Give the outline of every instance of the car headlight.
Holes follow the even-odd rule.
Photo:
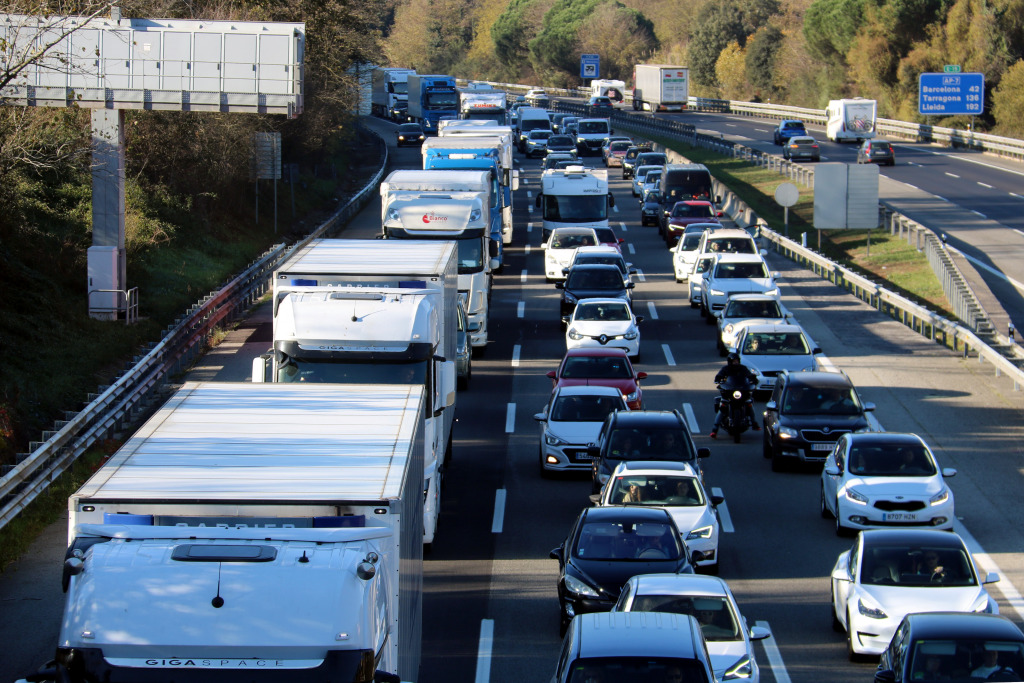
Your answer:
[[[777,287],[770,290],[768,290],[762,293],[768,296],[779,296],[779,290]]]
[[[993,602],[987,593],[983,593],[977,597],[972,605],[971,611],[977,613],[998,613],[998,609],[997,605],[993,610]]]
[[[403,135],[399,135],[398,138],[398,140],[402,141],[405,140],[405,136]]]
[[[567,333],[568,338],[577,341],[583,339],[585,336],[577,332],[574,328],[570,328]]]
[[[399,211],[395,208],[389,208],[386,217],[386,222],[397,221],[401,220],[400,219]]]
[[[638,335],[638,330],[631,328],[623,335],[624,339],[631,341],[637,339]]]
[[[949,498],[949,489],[945,487],[942,491],[929,499],[929,504],[932,506],[939,505],[945,503]]]
[[[778,428],[778,436],[783,439],[794,439],[799,437],[797,430],[790,427],[783,426]]]
[[[572,576],[567,574],[564,579],[564,583],[566,590],[577,595],[597,598],[599,595],[596,590],[582,581]]]
[[[751,661],[748,656],[744,656],[724,672],[723,680],[747,679],[751,677],[753,673]]]
[[[550,446],[563,446],[569,443],[562,439],[557,436],[550,433],[545,433],[545,443]]]
[[[639,389],[630,393],[624,395],[624,399],[628,402],[632,402],[637,400],[639,395]]]
[[[713,526],[710,525],[691,530],[686,536],[686,540],[706,539],[711,537],[713,530]]]
[[[480,220],[482,213],[480,209],[473,209],[470,214],[469,218],[470,222]]]
[[[866,604],[862,598],[858,600],[858,611],[864,616],[875,619],[884,619],[888,618],[887,614],[880,607],[872,607]]]
[[[712,288],[711,287],[708,291],[711,296],[725,296],[725,291],[716,289]]]
[[[724,332],[728,334],[732,334],[734,330],[734,325],[731,323],[727,323],[724,328]]]
[[[845,492],[847,499],[855,503],[866,505],[868,502],[868,498],[862,494],[853,489],[847,489]]]

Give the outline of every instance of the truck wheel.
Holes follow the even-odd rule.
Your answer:
[[[481,358],[485,355],[487,347],[486,345],[478,347],[473,347],[471,354],[473,358]]]

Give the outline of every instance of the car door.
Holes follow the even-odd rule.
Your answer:
[[[834,602],[834,608],[839,619],[848,630],[849,626],[847,615],[847,605],[853,588],[859,565],[861,544],[859,536],[849,551],[845,555],[845,562],[839,561],[833,571],[832,579]]]
[[[779,408],[782,404],[782,399],[787,383],[787,378],[783,375],[779,375],[771,396],[766,404],[766,408],[764,414],[764,423],[765,437],[774,447],[777,437]],[[742,348],[740,345],[746,332],[745,328],[737,340],[737,348]]]

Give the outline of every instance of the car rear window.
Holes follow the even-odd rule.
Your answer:
[[[610,357],[569,357],[565,362],[562,372],[562,377],[568,379],[627,379],[632,377],[626,358]]]
[[[672,217],[699,217],[703,218],[714,216],[709,205],[700,205],[680,204],[673,207]]]
[[[674,461],[695,461],[695,454],[692,443],[682,429],[621,427],[613,431],[609,436],[609,446],[606,456],[607,460],[622,461],[645,460]]]
[[[751,333],[745,337],[743,347],[743,353],[750,355],[807,355],[811,352],[802,333],[796,332],[776,332],[766,333]]]
[[[707,251],[719,253],[729,253],[752,254],[756,253],[756,249],[751,238],[719,238],[717,239],[709,239]]]

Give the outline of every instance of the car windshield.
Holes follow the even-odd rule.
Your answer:
[[[745,337],[742,348],[742,353],[749,355],[810,355],[810,350],[802,333],[798,332],[759,332],[749,334]]]
[[[550,240],[549,247],[553,249],[572,249],[584,246],[596,246],[597,244],[594,234],[570,234],[554,232],[551,236]]]
[[[732,279],[751,278],[768,278],[767,268],[763,262],[719,262],[715,271],[715,277],[720,278]]]
[[[705,204],[678,204],[673,208],[672,217],[697,217],[704,218],[714,216],[710,206]]]
[[[541,195],[542,199],[542,216],[544,220],[551,221],[574,223],[594,222],[606,220],[608,215],[608,204],[607,195],[555,195],[546,193]],[[580,162],[566,162],[570,165],[579,165]]]
[[[961,682],[989,680],[1012,681],[1024,680],[1024,643],[1017,641],[982,640],[975,638],[913,640],[907,651],[907,669],[911,674],[903,680],[922,681],[928,683],[939,680]],[[992,675],[997,671],[1002,671],[997,677]]]
[[[534,130],[529,133],[528,137],[532,140],[541,139],[546,140],[551,137],[551,132],[544,130]]]
[[[570,357],[566,359],[562,369],[562,378],[569,379],[628,379],[633,377],[627,361],[624,357],[580,357]]]
[[[850,387],[831,387],[791,386],[786,393],[783,403],[782,412],[788,415],[805,415],[826,413],[844,415],[854,415],[862,412],[862,407],[855,391]]]
[[[613,152],[620,152],[628,150],[631,144],[627,142],[612,142],[609,149]]]
[[[860,570],[860,583],[868,585],[894,585],[912,587],[963,587],[977,585],[971,558],[964,548],[918,546],[910,547],[884,546],[865,548]]]
[[[912,476],[933,476],[937,474],[937,469],[927,450],[922,444],[902,444],[855,445],[850,451],[848,459],[849,473],[861,476],[882,476],[889,477]]]
[[[741,319],[750,318],[783,318],[779,303],[773,300],[752,301],[732,299],[731,298],[722,317],[729,318],[737,318]]]
[[[613,480],[608,500],[612,503],[617,503],[649,506],[698,507],[706,505],[702,491],[694,477],[684,476],[650,474],[652,475],[631,475],[617,476]]]
[[[603,121],[584,121],[579,123],[578,130],[579,134],[608,134],[608,124]]]
[[[678,534],[670,521],[662,522],[647,521],[635,523],[631,521],[616,522],[606,521],[594,521],[583,525],[573,552],[575,557],[585,560],[637,560],[641,561],[678,560],[682,555]]]
[[[660,170],[656,171],[651,171],[645,174],[643,181],[645,185],[650,185],[655,184],[659,182],[661,178],[661,174]]]
[[[595,395],[576,395],[566,396],[562,395],[557,398],[551,408],[549,420],[557,422],[603,422],[608,414],[623,407],[622,399],[618,397]]]
[[[607,290],[622,290],[624,286],[623,279],[617,269],[605,268],[593,268],[577,269],[573,268],[570,272],[565,285],[566,289]]]
[[[634,683],[638,681],[669,681],[673,683],[708,683],[707,676],[699,660],[643,656],[632,657],[619,655],[615,657],[578,659],[573,663],[568,683]]]
[[[602,255],[584,255],[576,257],[573,265],[583,264],[615,265],[625,275],[626,269],[625,263],[622,258],[610,255],[606,256]]]
[[[733,641],[742,640],[742,635],[728,600],[722,596],[657,595],[635,595],[630,611],[657,612],[666,612],[691,615],[695,617],[701,625],[705,641]]]
[[[606,457],[611,460],[620,461],[648,460],[671,461],[691,461],[695,459],[692,443],[680,429],[644,429],[623,427],[615,430],[609,436],[609,445]]]
[[[556,135],[552,136],[548,139],[549,146],[557,146],[570,147],[574,144],[571,138],[567,136]]]
[[[418,124],[403,124],[399,126],[399,132],[406,133],[422,133],[422,130]]]
[[[707,251],[718,253],[735,253],[752,254],[756,253],[756,249],[751,238],[713,238],[708,240]]]
[[[687,232],[676,246],[679,251],[695,251],[700,244],[700,239],[701,233],[697,232]]]
[[[574,319],[578,321],[630,321],[631,317],[628,306],[624,303],[620,304],[616,303],[586,303],[585,299],[577,307],[575,312]]]

